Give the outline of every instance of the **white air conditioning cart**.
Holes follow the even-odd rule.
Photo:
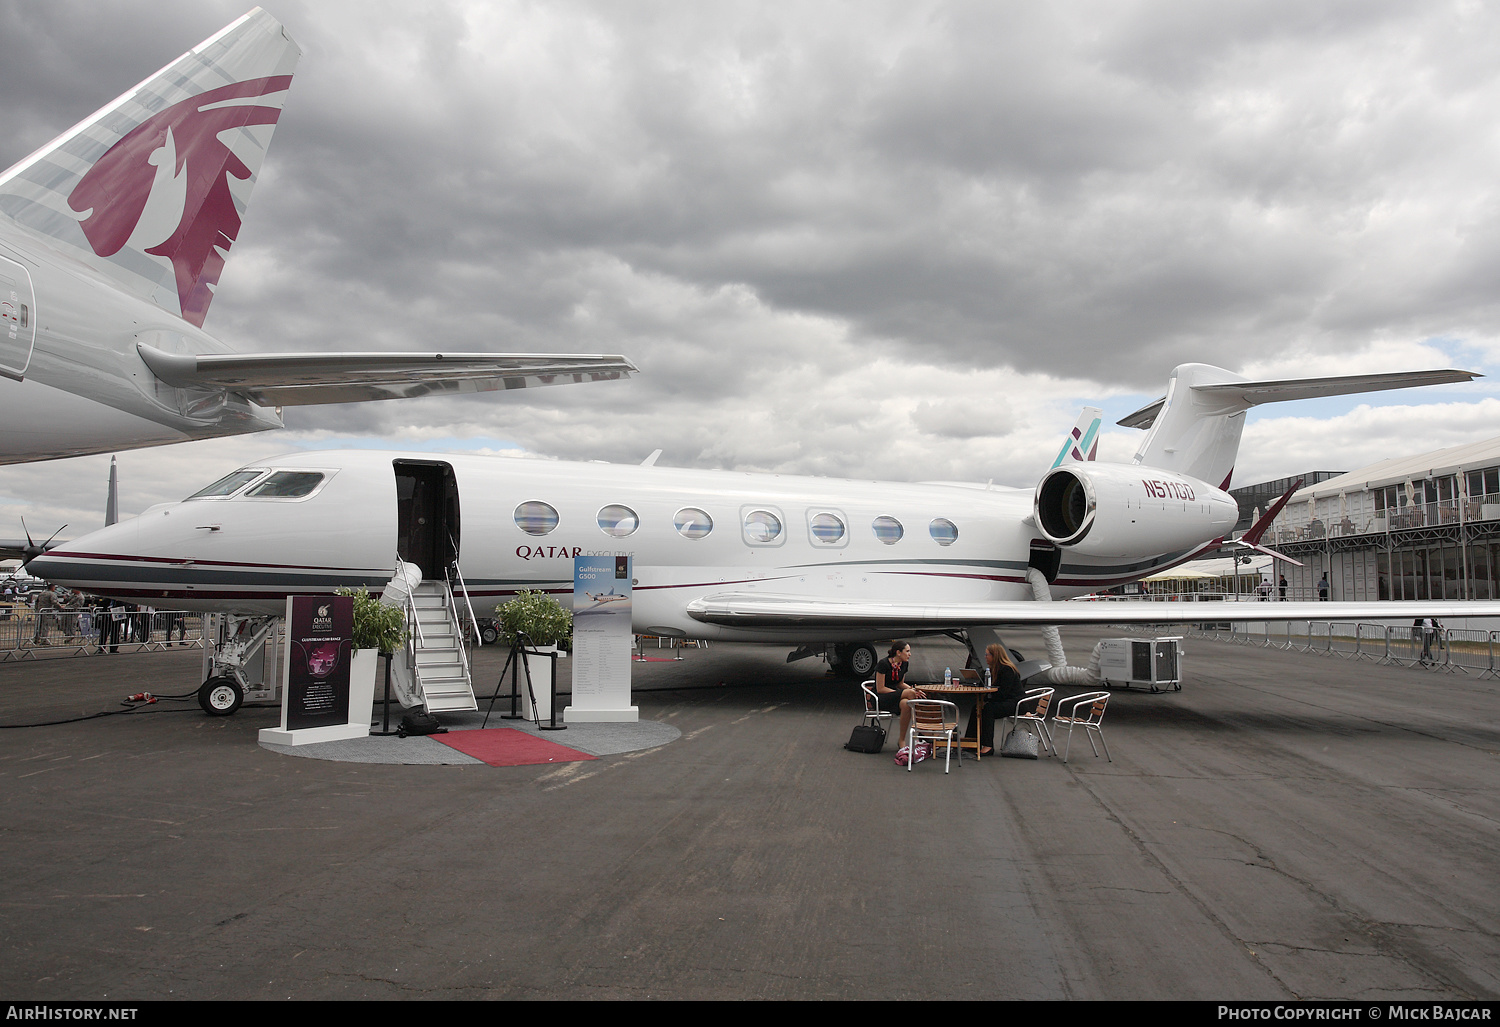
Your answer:
[[[1150,691],[1181,690],[1182,636],[1165,636],[1152,639],[1114,638],[1102,640],[1099,668],[1102,683],[1109,687],[1149,687]]]

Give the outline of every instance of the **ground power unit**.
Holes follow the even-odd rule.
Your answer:
[[[1120,638],[1104,639],[1101,644],[1099,668],[1102,684],[1111,687],[1147,686],[1152,693],[1168,689],[1181,690],[1182,636],[1166,636],[1152,639]]]

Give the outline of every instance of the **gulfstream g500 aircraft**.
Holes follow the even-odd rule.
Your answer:
[[[846,480],[749,473],[368,451],[301,453],[244,467],[190,497],[70,542],[30,561],[30,570],[59,584],[154,605],[272,616],[283,611],[285,596],[386,583],[399,557],[475,598],[509,596],[522,588],[570,591],[574,557],[604,553],[634,555],[634,630],[668,636],[831,645],[850,654],[852,643],[903,634],[1024,624],[1141,623],[1202,620],[1202,611],[1167,603],[1038,603],[1044,580],[1061,599],[1144,577],[1218,545],[1237,521],[1237,506],[1227,492],[1246,410],[1259,403],[1471,379],[1457,370],[1254,383],[1207,364],[1176,367],[1164,398],[1124,421],[1150,430],[1131,463],[1086,462],[1086,447],[1049,470],[1034,489]],[[1415,616],[1500,616],[1500,602],[1245,603],[1235,619],[1410,619]]]
[[[0,175],[0,464],[56,458],[281,428],[280,407],[493,390],[623,377],[636,368],[619,355],[467,353],[235,353],[201,329],[289,88],[300,50],[277,21],[257,8]],[[270,335],[276,332],[274,311],[261,322]]]

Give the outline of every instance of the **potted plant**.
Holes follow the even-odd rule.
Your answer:
[[[383,604],[364,587],[356,589],[339,589],[336,594],[351,596],[353,600],[353,631],[354,651],[352,655],[350,673],[350,709],[371,709],[373,704],[378,655],[393,655],[405,644],[408,634],[404,609]]]
[[[541,591],[521,590],[513,599],[497,606],[495,611],[501,638],[505,644],[513,646],[518,636],[524,634],[531,644],[529,652],[554,658],[559,649],[569,649],[572,632],[572,614],[553,596]],[[550,680],[545,678],[539,668],[536,679],[529,679],[532,687],[523,690],[523,713],[527,718],[537,720],[551,716]],[[522,675],[528,675],[529,663],[523,660],[520,665]],[[530,700],[533,693],[536,700],[534,709]]]

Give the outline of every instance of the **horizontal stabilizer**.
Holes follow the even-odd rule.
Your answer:
[[[954,629],[969,626],[1096,625],[1175,624],[1230,621],[1343,620],[1367,622],[1410,622],[1417,618],[1500,617],[1500,601],[1283,602],[1177,603],[1134,600],[1042,603],[1027,601],[934,604],[865,602],[755,593],[724,593],[691,601],[686,611],[701,622],[741,628],[867,630],[879,638],[922,630]]]
[[[1267,403],[1336,396],[1414,387],[1469,382],[1482,375],[1476,372],[1451,369],[1311,378],[1191,384],[1192,391],[1225,401],[1226,406],[1243,409]],[[1145,429],[1151,427],[1167,398],[1161,397],[1116,422],[1119,426]]]
[[[144,362],[160,380],[178,388],[221,388],[244,395],[261,406],[293,406],[492,391],[625,378],[638,369],[622,355],[576,354],[430,353],[173,354],[142,343],[137,348]]]

